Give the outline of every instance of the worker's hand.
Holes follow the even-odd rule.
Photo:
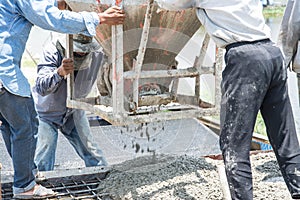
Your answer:
[[[125,15],[124,11],[117,6],[112,6],[105,11],[101,13],[98,13],[98,15],[100,20],[100,24],[114,25],[123,24],[125,19]]]
[[[74,64],[72,59],[68,58],[64,58],[62,61],[62,62],[61,66],[57,69],[57,73],[61,76],[64,77],[74,71]]]

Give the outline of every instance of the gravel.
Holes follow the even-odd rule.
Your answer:
[[[108,175],[106,179],[101,182],[98,187],[98,194],[105,200],[160,200],[191,200],[195,199],[208,200],[220,200],[224,199],[223,192],[220,182],[220,177],[218,172],[218,168],[223,165],[223,161],[219,159],[206,158],[202,157],[201,158],[186,156],[155,155],[140,157],[113,166],[111,171]],[[254,200],[286,200],[291,199],[290,195],[282,178],[273,152],[259,152],[251,155],[253,177],[254,195]]]

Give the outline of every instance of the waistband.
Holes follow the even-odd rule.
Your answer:
[[[271,42],[271,40],[269,39],[261,39],[263,40],[249,41],[244,41],[232,43],[228,45],[225,47],[226,51],[228,51],[232,48],[248,44],[252,44],[263,43]]]

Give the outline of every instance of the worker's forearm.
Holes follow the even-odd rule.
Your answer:
[[[195,6],[196,4],[196,0],[155,0],[161,8],[168,10],[179,10],[191,8]]]
[[[45,96],[55,91],[59,85],[64,79],[58,74],[56,69],[45,69],[39,71],[38,76],[36,80],[36,89],[37,93],[43,96]]]

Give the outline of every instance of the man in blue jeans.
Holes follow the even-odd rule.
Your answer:
[[[39,118],[39,122],[37,146],[35,158],[35,162],[39,171],[49,171],[54,169],[56,146],[57,148],[58,130],[66,137],[77,153],[83,160],[87,167],[94,166],[106,166],[107,164],[102,152],[95,143],[91,133],[88,120],[86,116],[85,111],[76,109],[70,109],[66,107],[67,91],[67,81],[64,77],[75,70],[75,96],[81,98],[86,97],[91,90],[94,83],[97,78],[98,71],[104,61],[103,56],[102,49],[96,40],[91,37],[78,34],[73,36],[74,60],[65,58],[65,35],[55,39],[46,47],[38,65],[38,72],[35,86],[33,90],[33,95],[35,99],[36,108]]]
[[[124,12],[119,7],[114,6],[101,13],[91,12],[82,12],[78,13],[74,12],[59,10],[56,6],[56,0],[7,0],[1,1],[0,8],[0,106],[0,121],[2,121],[0,128],[7,150],[12,159],[14,170],[14,175],[13,190],[14,198],[25,199],[29,199],[56,195],[53,191],[35,183],[35,173],[36,167],[34,163],[34,157],[36,146],[36,136],[38,128],[38,120],[31,94],[30,84],[20,69],[21,60],[29,34],[33,25],[36,25],[44,29],[61,32],[62,33],[76,34],[80,33],[91,36],[95,35],[97,26],[103,24],[111,25],[122,24],[125,18]]]

